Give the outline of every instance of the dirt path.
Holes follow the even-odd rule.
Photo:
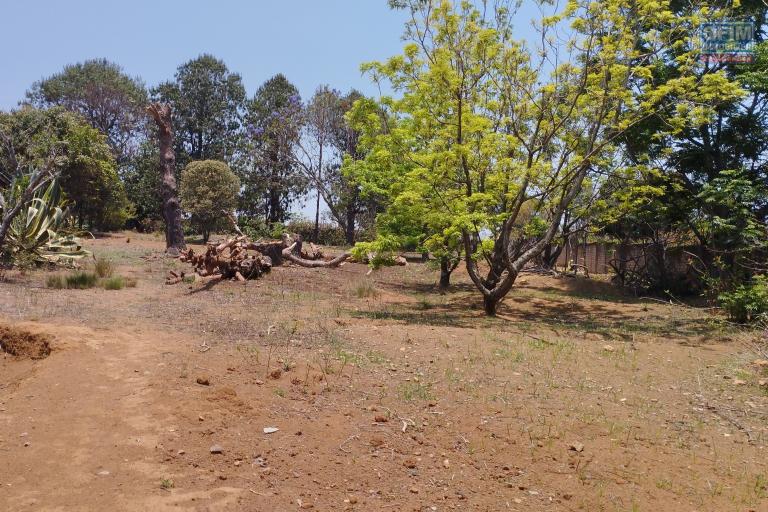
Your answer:
[[[0,448],[4,462],[0,467],[0,500],[6,504],[3,510],[98,510],[110,503],[110,510],[163,510],[172,508],[173,498],[161,490],[148,496],[136,496],[135,488],[158,489],[164,471],[157,454],[159,440],[173,422],[155,378],[164,365],[158,354],[158,340],[162,340],[162,354],[180,352],[187,348],[183,342],[166,334],[142,332],[136,327],[126,326],[119,330],[63,326],[54,331],[53,353],[44,361],[21,363],[27,367],[14,369],[22,374],[5,386],[0,399],[0,423],[3,433]],[[34,332],[47,332],[34,323],[20,325]]]

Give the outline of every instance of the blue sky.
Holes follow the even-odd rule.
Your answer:
[[[297,86],[306,100],[321,83],[346,92],[352,87],[372,96],[378,93],[367,77],[361,76],[360,64],[367,61],[382,60],[402,52],[401,37],[407,13],[389,10],[386,0],[131,0],[124,2],[108,0],[1,0],[4,26],[0,34],[0,89],[0,111],[15,108],[33,82],[58,72],[67,64],[103,57],[120,64],[129,75],[141,77],[149,87],[172,78],[179,65],[203,53],[209,53],[225,61],[230,70],[241,74],[249,96],[266,80],[277,73],[283,73]],[[534,2],[527,0],[518,19],[520,37],[532,33],[529,21],[537,11]],[[313,215],[311,196],[306,204],[294,206],[306,216]]]
[[[382,59],[398,53],[402,49],[401,35],[405,14],[389,10],[386,0],[284,0],[220,1],[132,0],[128,2],[101,0],[41,0],[19,1],[3,0],[3,29],[0,33],[0,47],[7,49],[0,56],[0,110],[14,108],[33,82],[59,71],[64,65],[102,56],[121,65],[128,74],[141,76],[150,87],[171,77],[180,64],[203,53],[210,53],[224,60],[230,69],[241,74],[250,96],[269,77],[281,71],[298,86],[303,96],[310,96],[317,86],[326,83],[343,91],[353,87],[374,93],[369,80],[360,74],[359,66],[363,61]]]

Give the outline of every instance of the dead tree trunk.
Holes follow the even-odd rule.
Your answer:
[[[158,135],[160,155],[160,163],[162,172],[161,189],[161,194],[163,201],[163,215],[165,223],[166,241],[166,253],[176,256],[186,248],[181,221],[181,210],[179,201],[175,176],[175,156],[173,148],[173,136],[170,104],[152,103],[147,108],[147,112],[151,115],[158,127]]]

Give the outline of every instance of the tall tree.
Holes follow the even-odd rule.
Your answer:
[[[306,191],[306,178],[300,174],[293,155],[294,148],[300,136],[302,121],[302,101],[297,89],[284,75],[278,74],[265,82],[256,92],[253,98],[247,104],[246,122],[248,137],[248,164],[239,172],[243,186],[240,209],[249,216],[262,215],[267,224],[281,223],[287,220],[291,203]]]
[[[443,0],[392,0],[393,7],[406,8],[412,17],[406,28],[407,45],[403,55],[364,67],[377,80],[388,80],[402,98],[383,97],[380,104],[397,123],[385,136],[384,143],[394,134],[405,142],[395,156],[408,164],[406,174],[391,177],[401,184],[392,204],[406,204],[397,198],[402,195],[421,200],[429,211],[443,211],[450,224],[445,231],[460,234],[469,277],[483,297],[484,312],[492,316],[525,265],[540,253],[556,237],[565,212],[582,190],[586,178],[614,159],[616,137],[652,113],[666,95],[677,94],[679,106],[674,127],[685,126],[711,114],[711,98],[739,94],[723,74],[712,74],[706,82],[697,82],[690,69],[697,62],[695,53],[682,54],[680,75],[660,85],[650,80],[654,68],[672,40],[671,32],[694,27],[703,20],[699,14],[675,15],[664,1],[642,0],[629,4],[621,0],[572,0],[560,11],[541,19],[536,43],[513,41],[510,14],[502,2],[493,6]],[[643,87],[631,92],[627,85],[636,77],[643,79]],[[531,222],[520,223],[520,215],[528,202]],[[375,140],[370,154],[381,159]],[[655,31],[642,31],[637,27],[656,27]]]
[[[246,92],[239,74],[230,72],[225,63],[211,55],[205,54],[180,66],[176,73],[174,81],[162,83],[152,91],[153,98],[161,102],[170,104],[173,111],[173,124],[175,128],[175,141],[177,164],[182,169],[191,160],[217,159],[225,161],[231,165],[235,164],[241,148],[242,134],[242,119]]]
[[[105,135],[119,165],[123,164],[129,160],[137,146],[137,140],[142,132],[145,120],[144,109],[147,99],[147,94],[144,83],[140,78],[128,76],[120,66],[105,59],[94,59],[67,66],[60,72],[34,83],[26,95],[28,100],[35,106],[41,108],[60,106],[80,115],[92,126],[100,131]]]
[[[677,93],[663,98],[665,107],[635,126],[622,137],[622,156],[636,169],[630,179],[617,184],[630,187],[605,199],[607,214],[601,227],[618,238],[641,244],[656,262],[642,279],[642,287],[655,291],[701,291],[701,284],[708,283],[716,294],[719,288],[748,279],[753,273],[768,271],[768,265],[756,260],[755,256],[768,247],[768,203],[766,196],[768,183],[768,42],[757,42],[755,61],[749,64],[704,61],[690,71],[698,83],[705,83],[715,77],[727,76],[732,87],[741,87],[741,94],[705,99],[715,113],[671,133],[667,128],[672,122],[670,112],[680,108]],[[682,32],[675,36],[675,51],[670,51],[653,71],[653,80],[662,84],[687,70],[679,55],[692,50],[693,41]],[[700,276],[698,286],[691,286],[685,274],[670,272],[665,257],[669,244],[689,246],[692,266]],[[753,21],[758,39],[763,37],[768,9],[763,2],[747,1],[732,7],[731,17]],[[690,8],[684,3],[675,4],[676,14],[680,15]],[[632,81],[632,87],[638,87],[638,78]]]
[[[315,189],[316,196],[313,241],[318,243],[321,200],[325,187],[324,180],[325,171],[329,164],[334,121],[340,96],[339,92],[331,89],[327,86],[320,86],[304,109],[303,133],[296,141],[296,150],[293,154],[299,167]]]
[[[176,180],[176,161],[174,151],[172,109],[170,105],[157,102],[153,102],[147,107],[147,111],[156,123],[159,149],[160,166],[162,173],[162,179],[160,185],[163,202],[163,217],[165,222],[166,250],[170,255],[175,256],[186,247],[181,220],[181,211]]]
[[[367,213],[369,217],[375,215],[377,204],[373,197],[365,198],[361,197],[361,187],[354,179],[352,174],[345,169],[353,165],[364,157],[359,144],[360,133],[353,127],[347,117],[355,102],[364,99],[363,95],[354,89],[345,95],[338,97],[331,115],[331,145],[335,153],[335,160],[327,166],[321,190],[324,200],[328,207],[331,216],[344,231],[347,244],[354,244],[356,236],[356,229],[360,223],[361,215]]]

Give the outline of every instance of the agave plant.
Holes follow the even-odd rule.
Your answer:
[[[76,260],[90,255],[89,251],[84,250],[77,237],[63,232],[68,226],[69,213],[62,195],[58,179],[53,179],[46,188],[39,189],[32,198],[22,209],[10,225],[5,241],[12,260],[29,259],[39,261],[66,264],[73,264]],[[23,185],[14,182],[10,191],[11,197],[17,192],[13,189]]]

